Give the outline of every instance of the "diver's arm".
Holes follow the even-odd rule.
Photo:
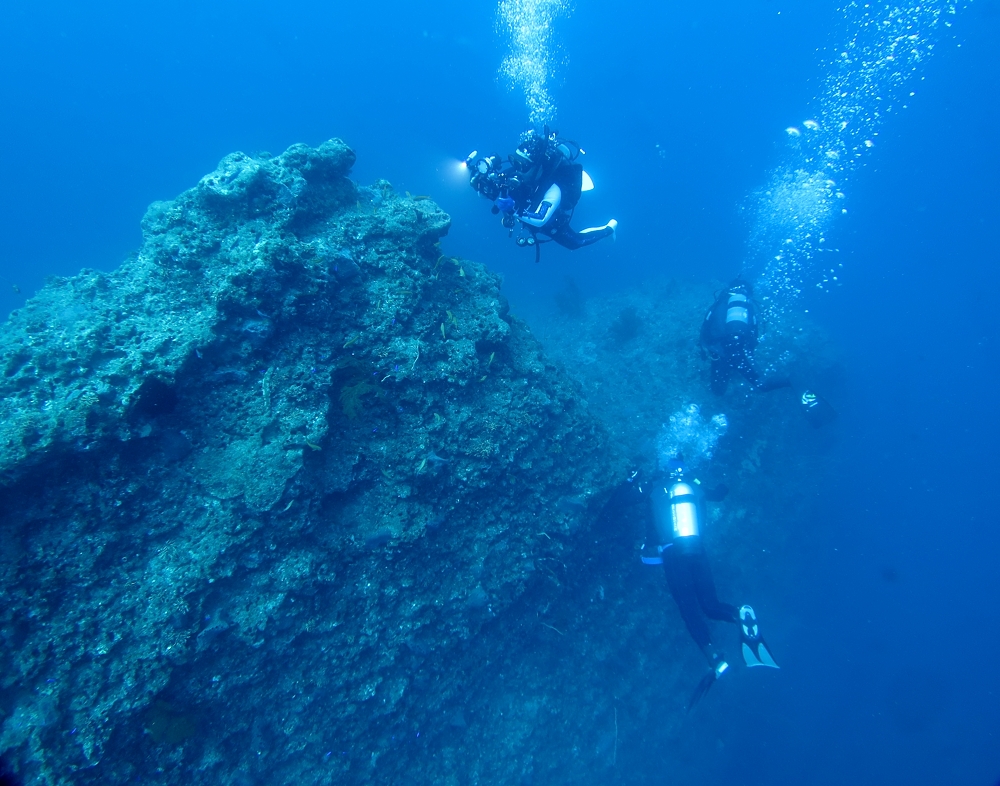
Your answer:
[[[725,353],[725,346],[727,334],[726,311],[727,305],[726,301],[718,299],[708,311],[702,323],[700,334],[700,343],[712,360],[719,360]]]
[[[561,201],[561,191],[558,185],[552,184],[546,191],[540,203],[534,212],[523,211],[518,218],[525,223],[538,228],[542,227],[550,220],[558,208]]]

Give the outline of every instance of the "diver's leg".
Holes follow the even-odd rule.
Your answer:
[[[751,384],[754,388],[762,392],[767,392],[790,386],[792,382],[785,376],[768,375],[761,376],[749,351],[743,350],[739,357],[736,367],[740,372]]]
[[[712,663],[714,651],[708,626],[700,610],[694,577],[690,568],[690,556],[673,546],[663,552],[663,564],[669,588],[687,628],[692,638]]]
[[[698,600],[704,613],[710,618],[721,621],[735,623],[739,623],[739,614],[736,607],[718,600],[717,593],[706,552],[702,549],[690,556],[690,564],[691,574]]]
[[[788,377],[784,376],[764,375],[756,388],[762,392],[767,392],[791,386],[791,381]]]
[[[575,250],[595,243],[614,234],[614,228],[610,226],[597,227],[585,229],[580,232],[574,232],[566,222],[560,226],[551,236],[557,243],[570,250]]]

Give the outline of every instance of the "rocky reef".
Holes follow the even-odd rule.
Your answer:
[[[797,387],[760,396],[735,383],[719,400],[708,394],[708,365],[694,347],[713,284],[672,281],[589,301],[571,284],[543,328],[545,347],[509,311],[496,276],[474,261],[444,256],[438,244],[450,220],[430,199],[398,195],[386,181],[364,188],[349,179],[354,153],[335,139],[314,149],[298,144],[279,156],[234,154],[179,198],[149,207],[141,249],[116,270],[53,281],[0,329],[0,718],[0,763],[27,782],[43,784],[558,783],[641,782],[650,750],[663,759],[652,784],[680,758],[686,701],[704,666],[669,598],[661,572],[638,562],[646,511],[622,481],[655,465],[658,435],[671,414],[693,404],[729,419],[706,473],[731,487],[729,498],[710,507],[709,547],[722,596],[756,592],[807,512],[824,463],[824,444],[795,410],[795,390],[836,379],[837,357],[818,330],[794,319],[760,345],[760,363],[792,374]]]
[[[545,338],[545,353],[579,384],[591,412],[607,427],[613,444],[628,455],[630,464],[651,471],[655,465],[655,438],[670,415],[693,403],[701,406],[705,416],[723,412],[729,421],[728,439],[721,442],[711,472],[726,475],[728,482],[761,477],[757,472],[773,457],[779,467],[828,443],[802,417],[797,398],[805,388],[836,390],[842,382],[843,368],[839,352],[824,332],[803,314],[787,310],[776,323],[762,322],[760,343],[754,355],[760,373],[788,380],[790,386],[767,393],[754,392],[739,374],[734,373],[723,396],[710,393],[710,361],[699,347],[700,325],[724,282],[674,279],[647,282],[643,287],[586,300],[570,278],[556,297],[557,308],[534,325]]]
[[[0,334],[0,495],[0,559],[5,601],[0,610],[0,753],[31,783],[174,782],[177,767],[189,782],[334,782],[371,777],[396,739],[415,745],[482,665],[469,641],[497,619],[536,626],[564,590],[549,568],[594,522],[618,470],[605,435],[570,380],[548,363],[526,327],[509,314],[496,277],[475,262],[443,256],[438,245],[450,220],[430,199],[398,196],[387,182],[360,188],[348,178],[355,154],[337,139],[315,148],[297,144],[279,156],[232,154],[192,190],[147,209],[140,250],[113,273],[88,272],[51,283],[10,319]]]
[[[710,360],[698,350],[701,323],[723,282],[672,279],[648,282],[644,287],[585,300],[570,280],[556,299],[558,308],[536,327],[546,338],[545,354],[579,385],[590,411],[604,426],[614,447],[628,456],[628,465],[648,477],[655,470],[671,418],[685,417],[692,405],[699,408],[704,430],[712,430],[711,417],[724,417],[727,426],[710,459],[688,454],[685,459],[707,483],[724,483],[730,491],[722,504],[709,506],[713,523],[710,548],[729,584],[750,589],[760,579],[737,574],[751,566],[758,567],[762,544],[775,551],[808,520],[815,491],[826,475],[827,457],[837,438],[837,429],[817,430],[803,417],[799,397],[805,389],[818,389],[836,396],[845,381],[842,356],[827,334],[803,313],[787,310],[774,322],[763,322],[755,359],[760,373],[789,381],[790,385],[768,392],[754,391],[738,373],[733,375],[723,396],[710,393]]]

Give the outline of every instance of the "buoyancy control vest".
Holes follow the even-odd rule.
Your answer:
[[[561,215],[571,214],[580,200],[582,193],[583,171],[582,165],[563,159],[553,162],[540,178],[534,181],[533,188],[529,191],[522,191],[522,204],[524,209],[534,210],[543,199],[547,191],[554,185],[558,186],[560,193],[560,200],[557,209]]]
[[[583,178],[583,168],[581,164],[564,161],[555,173],[554,182],[560,187],[562,194],[562,200],[561,209],[566,212],[572,212],[581,198]]]

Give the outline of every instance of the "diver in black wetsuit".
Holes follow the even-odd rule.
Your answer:
[[[703,492],[696,478],[686,479],[684,462],[678,457],[670,466],[669,480],[652,484],[648,491],[658,545],[654,551],[644,545],[643,563],[663,565],[670,590],[690,634],[707,659],[711,670],[700,682],[689,704],[690,710],[729,667],[723,655],[714,645],[706,618],[740,625],[743,657],[748,666],[767,666],[778,668],[759,633],[753,609],[747,605],[738,607],[719,601],[702,538],[702,530],[705,519],[704,499],[720,500],[727,491],[723,485],[709,493]]]
[[[493,213],[503,213],[502,224],[512,233],[519,224],[521,232],[515,240],[519,246],[531,246],[550,239],[573,251],[605,238],[615,236],[617,221],[613,219],[603,226],[574,231],[570,226],[573,212],[583,192],[594,187],[591,179],[576,160],[582,153],[578,145],[560,138],[546,127],[543,133],[530,131],[523,135],[520,144],[505,164],[498,154],[478,158],[474,151],[464,163],[472,172],[470,184],[478,193],[494,202]]]
[[[718,395],[725,393],[731,373],[736,370],[745,377],[754,389],[766,391],[790,385],[788,378],[770,377],[762,378],[756,367],[753,354],[758,342],[757,308],[752,296],[753,292],[750,284],[738,278],[720,293],[702,323],[700,341],[712,361],[711,372],[711,390]]]

